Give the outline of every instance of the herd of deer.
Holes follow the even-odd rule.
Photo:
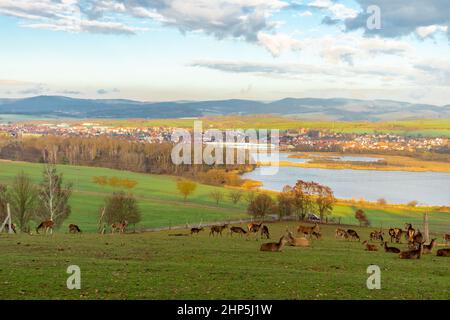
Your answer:
[[[401,236],[405,235],[410,250],[402,252],[399,248],[390,246],[384,239],[384,233],[382,230],[370,232],[369,239],[362,242],[366,251],[378,251],[378,245],[369,243],[369,241],[381,241],[380,247],[383,247],[385,252],[399,254],[400,259],[420,259],[421,255],[431,253],[437,244],[436,239],[432,239],[430,243],[426,246],[421,232],[413,228],[411,224],[407,223],[404,230],[397,228],[393,228],[389,229],[389,234],[391,238],[391,242],[401,243]],[[319,225],[317,223],[312,226],[307,226],[301,225],[297,228],[297,232],[302,237],[294,237],[291,231],[286,230],[285,234],[276,242],[265,243],[261,245],[260,251],[281,251],[286,244],[293,246],[306,247],[310,245],[310,241],[314,236],[317,240],[322,238]],[[267,226],[261,223],[249,223],[246,230],[238,226],[231,227],[227,224],[211,226],[209,235],[214,237],[216,235],[222,236],[222,232],[228,228],[230,237],[235,233],[241,235],[257,234],[259,231],[262,238],[270,239],[270,234]],[[361,241],[360,237],[356,231],[352,229],[347,229],[337,228],[335,232],[335,238],[340,238],[350,240]],[[436,256],[450,256],[450,249],[439,249]],[[191,235],[197,234],[205,229],[202,226],[197,228],[191,228]],[[445,233],[444,239],[447,243],[450,239],[450,235]]]

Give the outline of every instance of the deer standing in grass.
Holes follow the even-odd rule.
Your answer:
[[[240,227],[236,227],[234,226],[230,228],[230,236],[232,236],[234,232],[235,233],[240,234],[241,238],[243,236],[241,235],[246,235],[247,233],[247,231]]]
[[[212,236],[210,235],[214,236],[215,234],[219,235],[219,233],[222,237],[222,231],[227,228],[228,228],[228,224],[224,224],[224,225],[215,226],[211,226],[210,230],[210,234],[208,235]]]
[[[200,232],[204,230],[204,228],[202,227],[198,228],[194,227],[190,229],[190,231],[191,235],[200,233]]]
[[[261,251],[267,251],[274,252],[281,251],[285,244],[289,241],[285,235],[283,235],[280,239],[278,243],[265,243],[261,245],[260,250]]]
[[[113,223],[111,226],[111,233],[115,233],[113,232],[118,231],[120,233],[124,233],[125,230],[128,225],[128,221],[124,220],[123,222],[119,223]]]
[[[52,233],[54,225],[54,222],[51,220],[47,220],[49,221],[44,221],[40,223],[36,229],[36,233],[39,234],[39,230],[44,229],[45,234],[47,234],[49,230],[51,234]]]

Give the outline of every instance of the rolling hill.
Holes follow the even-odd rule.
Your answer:
[[[145,102],[121,99],[78,99],[61,96],[36,96],[31,98],[15,99],[0,99],[0,114],[11,114],[46,117],[81,118],[145,118],[149,119],[164,118],[198,117],[216,115],[228,115],[273,114],[305,119],[338,120],[354,121],[359,120],[376,121],[389,120],[450,118],[450,105],[442,106],[419,104],[387,100],[364,100],[337,98],[330,99],[310,98],[290,98],[269,102],[233,99],[227,100],[203,101]]]

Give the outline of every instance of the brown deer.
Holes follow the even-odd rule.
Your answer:
[[[54,225],[54,222],[51,220],[47,220],[49,221],[44,221],[40,223],[36,229],[36,233],[39,234],[39,231],[40,229],[44,229],[45,234],[47,234],[49,230],[51,234],[52,233]]]
[[[400,253],[399,256],[402,259],[420,259],[422,255],[423,251],[423,243],[419,243],[419,248],[417,249],[406,251]]]
[[[339,228],[337,228],[335,232],[335,238],[339,238],[338,237],[347,239],[348,237],[347,231],[343,229]]]
[[[378,249],[377,245],[369,244],[367,240],[365,240],[362,244],[366,246],[365,250],[368,251],[378,251]]]
[[[389,232],[391,243],[392,243],[395,238],[396,243],[400,243],[402,234],[405,232],[399,228],[391,228],[390,230],[389,228]]]
[[[247,233],[247,231],[240,227],[236,227],[234,226],[230,228],[230,236],[232,236],[234,232],[235,233],[240,234],[241,238],[243,236],[241,235],[246,235]]]
[[[351,229],[349,229],[348,228],[347,233],[350,237],[351,240],[356,239],[354,240],[358,239],[356,240],[360,241],[360,238],[356,231]]]
[[[197,228],[198,227],[194,227],[190,229],[190,231],[191,235],[200,233],[200,232],[204,230],[204,228],[203,227]]]
[[[444,234],[444,237],[443,238],[446,244],[448,243],[449,240],[450,242],[450,234]]]
[[[430,244],[426,245],[423,246],[423,254],[433,253],[432,252],[433,248],[437,245],[436,240],[435,238],[431,240]]]
[[[216,234],[222,236],[222,232],[223,230],[228,228],[228,224],[223,224],[225,225],[221,225],[211,226],[209,235],[214,237],[215,235]]]
[[[378,231],[374,230],[376,231],[371,232],[369,236],[370,240],[371,241],[380,240],[382,243],[384,240],[383,236],[384,232],[382,230]]]
[[[390,253],[399,253],[401,252],[399,248],[393,247],[389,247],[388,248],[387,243],[385,240],[384,244],[384,248],[385,252]]]
[[[321,232],[315,232],[315,230],[312,234],[312,236],[313,236],[318,240],[322,238],[322,236]]]
[[[268,227],[265,224],[263,227],[262,225],[261,232],[261,238],[265,238],[264,237],[267,239],[270,239],[270,235]]]
[[[302,247],[306,247],[310,246],[310,241],[304,237],[298,238],[293,237],[292,233],[288,230],[287,231],[287,236],[288,242],[290,246]]]
[[[265,243],[261,245],[260,250],[260,251],[264,251],[275,252],[281,251],[285,244],[289,241],[285,235],[283,235],[280,239],[278,243],[273,243],[275,242],[269,243]]]
[[[437,254],[436,254],[437,256],[450,257],[450,248],[443,248],[445,249],[441,249],[437,250]]]
[[[406,223],[405,226],[406,236],[408,241],[410,242],[414,242],[415,230],[410,223]]]
[[[261,221],[259,224],[255,223],[250,223],[247,225],[247,229],[249,233],[257,233],[260,229],[262,225],[263,222]]]
[[[80,228],[76,225],[74,224],[70,224],[68,228],[69,228],[69,233],[80,233],[82,232]]]
[[[18,233],[16,231],[16,225],[13,223],[11,223],[11,229],[14,233]],[[3,231],[5,232],[9,232],[9,224],[5,224]]]
[[[128,221],[125,220],[120,223],[113,223],[111,226],[111,233],[115,233],[113,232],[118,231],[120,233],[124,233],[125,230],[128,225]]]
[[[299,226],[297,230],[297,234],[298,233],[306,235],[309,235],[310,238],[313,232],[319,232],[320,230],[320,228],[318,224],[316,222],[313,227],[300,225]]]

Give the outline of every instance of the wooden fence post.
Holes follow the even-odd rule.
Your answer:
[[[424,216],[424,225],[425,241],[428,242],[429,242],[429,228],[428,213],[425,213]]]

